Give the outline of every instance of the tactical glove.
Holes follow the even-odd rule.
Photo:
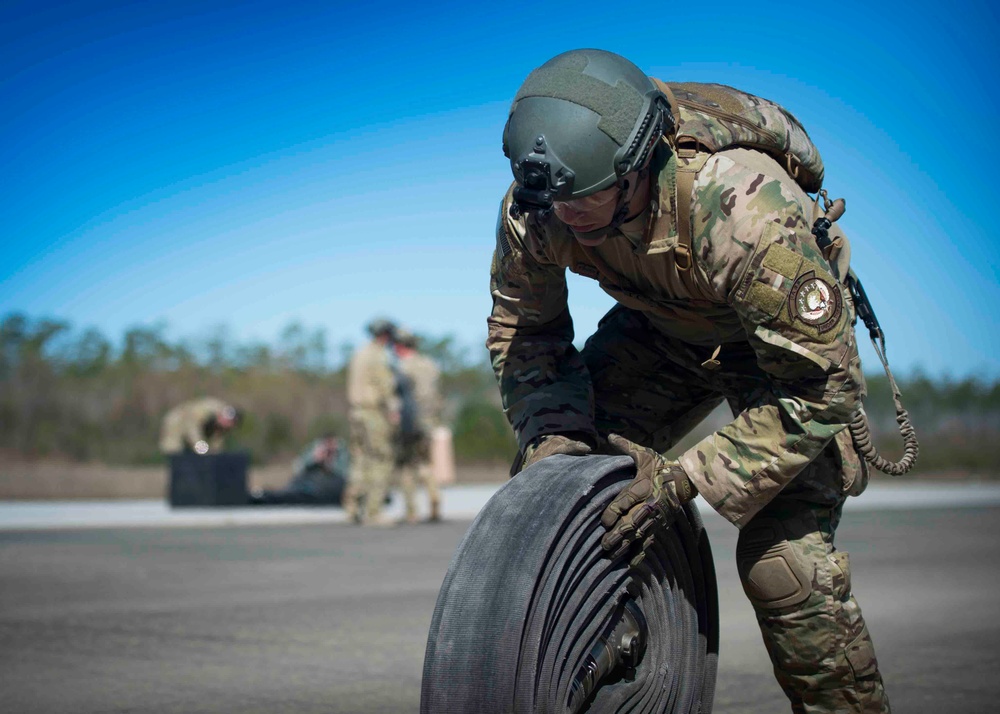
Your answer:
[[[601,544],[605,551],[612,551],[612,558],[616,559],[625,553],[633,542],[641,542],[641,551],[631,562],[632,567],[638,565],[654,542],[656,529],[672,524],[683,504],[697,496],[697,490],[680,465],[649,448],[638,445],[614,433],[607,438],[612,450],[631,457],[636,465],[637,475],[615,498],[602,514],[601,523],[608,531],[602,538]]]
[[[569,434],[548,434],[531,443],[525,451],[523,462],[521,468],[526,468],[532,464],[549,456],[560,454],[582,456],[591,453],[592,447],[584,441],[585,435]]]

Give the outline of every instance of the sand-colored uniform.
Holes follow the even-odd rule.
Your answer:
[[[555,216],[513,216],[509,191],[500,209],[491,283],[494,304],[487,341],[507,414],[523,449],[539,435],[568,432],[615,433],[664,453],[724,399],[737,417],[680,455],[679,462],[708,503],[741,529],[737,557],[741,578],[753,606],[778,679],[797,712],[889,710],[867,628],[851,592],[847,553],[834,549],[833,536],[846,495],[860,493],[868,478],[845,429],[866,391],[852,325],[853,307],[840,279],[846,276],[846,254],[825,256],[810,233],[814,204],[775,161],[758,152],[740,149],[679,160],[698,165],[690,209],[693,265],[686,273],[676,263],[676,156],[663,145],[655,155],[651,207],[597,247],[582,246]],[[565,268],[598,281],[617,302],[579,353],[573,346],[573,326],[567,307]]]
[[[349,365],[347,379],[347,395],[349,407],[350,449],[351,468],[347,492],[344,497],[344,506],[350,516],[369,521],[378,521],[395,463],[395,424],[399,410],[395,379],[389,360],[388,348],[372,340],[354,353]],[[359,501],[363,501],[363,512],[359,511]]]
[[[212,426],[216,417],[227,405],[224,401],[213,397],[205,397],[180,403],[167,412],[162,421],[159,445],[161,452],[165,454],[173,454],[196,450],[195,446],[198,441],[205,441],[209,448],[209,453],[216,453],[222,450],[224,443],[224,434]]]
[[[409,381],[416,409],[415,427],[411,435],[401,435],[399,459],[400,475],[407,520],[413,521],[417,518],[416,491],[421,484],[427,489],[432,520],[440,517],[440,490],[431,470],[431,438],[434,428],[441,424],[442,401],[440,390],[440,371],[436,363],[429,357],[418,352],[414,352],[398,360],[398,368],[403,377]]]

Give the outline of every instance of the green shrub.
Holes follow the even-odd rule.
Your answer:
[[[500,408],[486,401],[469,401],[461,407],[456,418],[453,434],[456,457],[461,460],[510,462],[517,453],[517,445],[512,430]]]

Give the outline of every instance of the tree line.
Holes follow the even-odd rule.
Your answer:
[[[77,330],[63,321],[11,313],[0,319],[0,450],[25,458],[51,457],[119,464],[158,463],[157,439],[162,416],[173,404],[206,394],[222,397],[243,408],[247,417],[234,435],[234,447],[248,449],[258,463],[286,458],[321,433],[347,434],[346,365],[352,346],[346,343],[331,351],[325,331],[292,323],[271,343],[237,340],[224,327],[201,339],[168,339],[165,324],[128,328],[116,345],[96,328]],[[1000,382],[976,378],[936,379],[917,374],[898,381],[923,446],[919,470],[967,470],[996,473],[1000,458],[981,446],[1000,435]],[[517,446],[500,408],[498,394],[484,349],[472,355],[451,337],[423,335],[423,349],[441,365],[446,420],[452,428],[459,462],[510,462]],[[899,453],[891,394],[884,375],[869,376],[869,395],[866,405],[877,441],[888,457]]]

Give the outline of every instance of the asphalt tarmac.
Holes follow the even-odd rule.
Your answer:
[[[423,654],[436,595],[452,553],[471,521],[467,519],[383,529],[361,529],[338,518],[328,522],[130,527],[44,528],[0,531],[0,710],[14,714],[69,712],[217,713],[290,712],[396,713],[418,711]],[[895,712],[995,712],[1000,691],[1000,506],[848,510],[838,534],[838,546],[851,552],[854,588],[869,625]],[[773,678],[750,608],[743,597],[733,558],[737,530],[717,518],[707,517],[720,583],[722,641],[715,712],[769,713],[789,710]]]

